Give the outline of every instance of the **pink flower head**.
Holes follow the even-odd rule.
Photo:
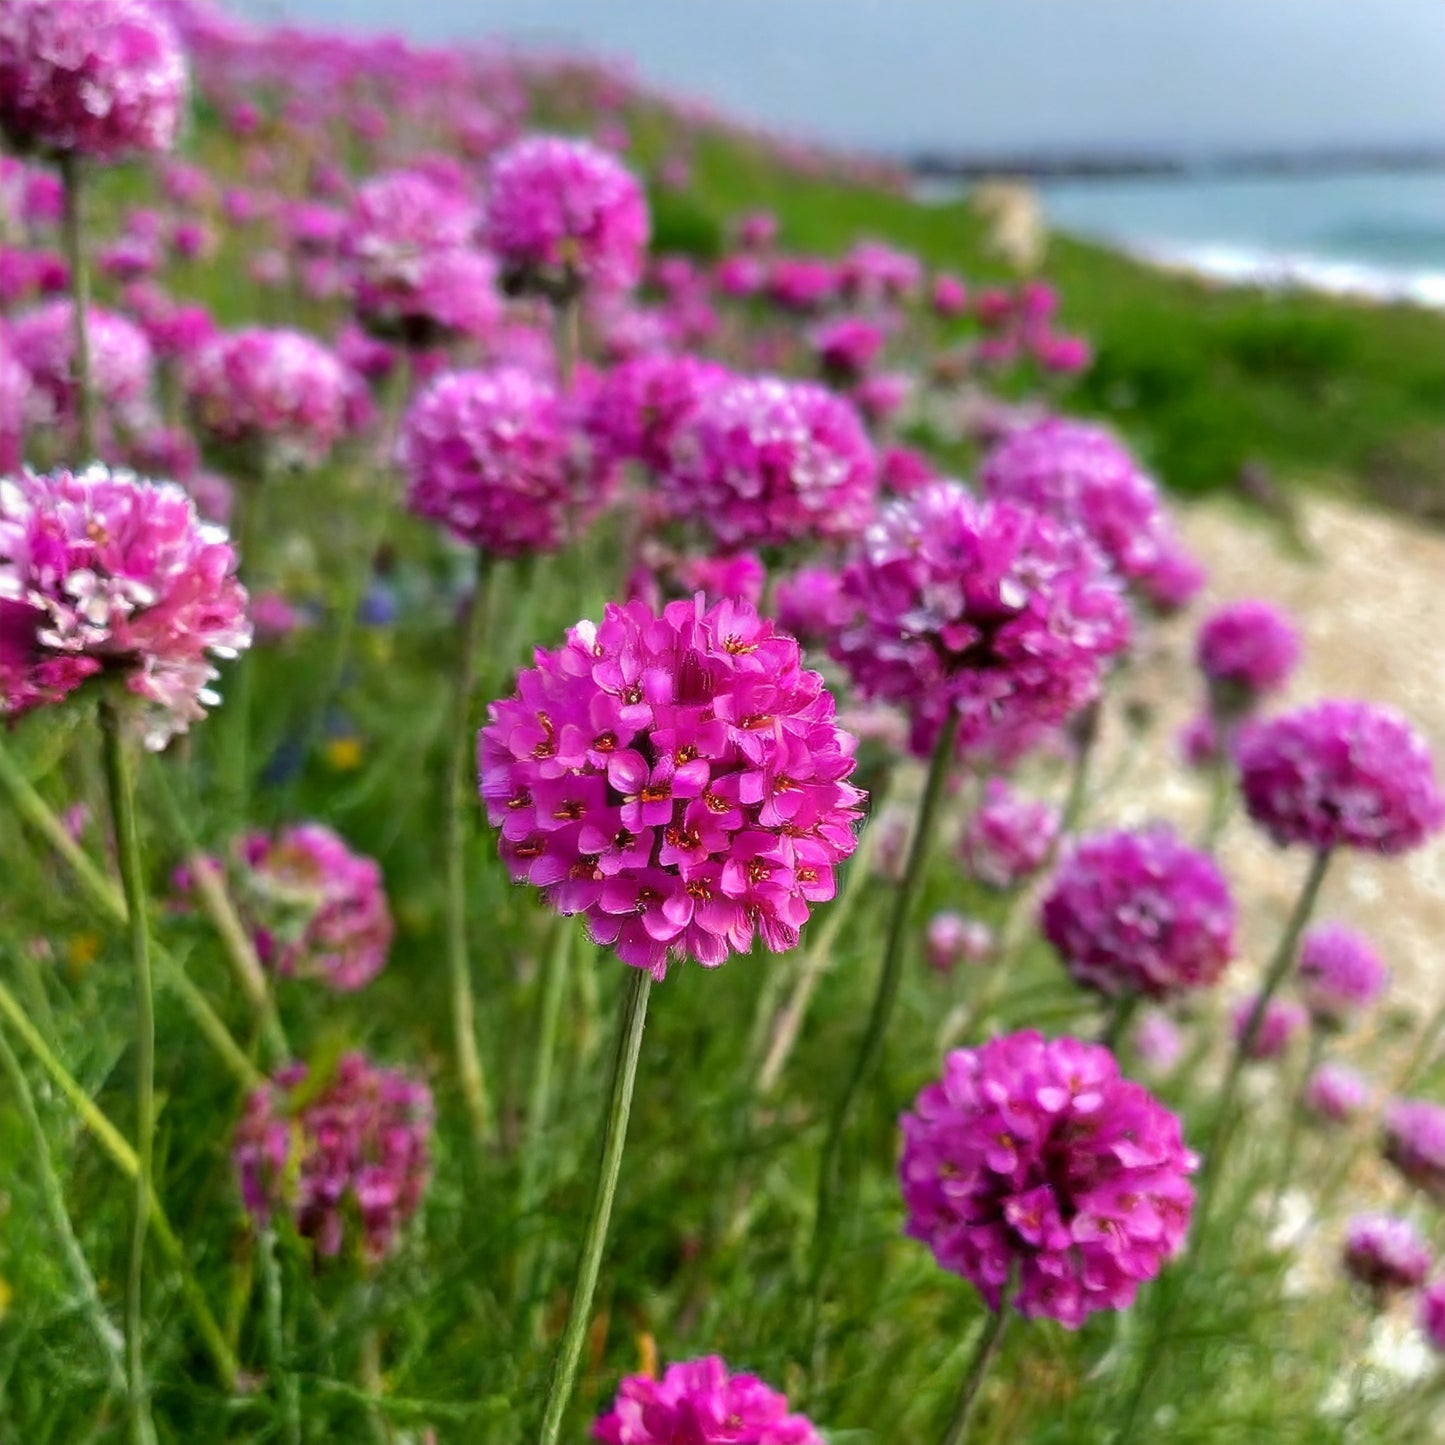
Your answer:
[[[879,471],[880,489],[901,496],[908,495],[935,481],[940,480],[939,473],[927,456],[914,449],[897,445],[889,445],[880,452]]]
[[[951,274],[941,273],[935,277],[931,295],[931,304],[935,315],[944,320],[953,319],[963,314],[967,307],[968,295],[966,286],[962,279]]]
[[[379,1262],[393,1247],[401,1228],[417,1210],[427,1183],[433,1110],[430,1090],[399,1072],[374,1065],[358,1052],[342,1056],[330,1078],[317,1085],[304,1064],[291,1065],[249,1096],[236,1132],[233,1150],[244,1207],[261,1228],[277,1210],[289,1213],[299,1234],[312,1241],[321,1257],[334,1257],[348,1244],[356,1246],[371,1263]]]
[[[882,352],[886,339],[884,329],[877,323],[862,317],[843,317],[822,323],[811,332],[811,343],[825,380],[839,386],[848,386],[862,378]]]
[[[851,400],[865,420],[876,428],[883,427],[903,410],[912,396],[914,379],[906,372],[886,372],[863,377],[849,391]]]
[[[0,475],[19,469],[24,452],[24,439],[31,408],[31,382],[29,372],[12,351],[4,335],[0,332]]]
[[[595,941],[615,948],[622,961],[663,976],[670,957],[715,966],[750,948],[757,933],[775,953],[793,948],[812,904],[834,896],[834,866],[853,852],[861,793],[849,784],[855,740],[835,726],[833,701],[817,673],[803,670],[798,645],[743,603],[725,601],[707,609],[700,599],[670,603],[658,617],[641,601],[609,606],[600,624],[578,623],[561,649],[536,652],[537,666],[520,673],[516,695],[493,705],[479,739],[481,792],[512,878],[542,888],[548,904],[562,914],[583,913]]]
[[[713,1356],[689,1362],[669,1365],[659,1381],[640,1374],[624,1378],[609,1411],[597,1419],[592,1428],[592,1438],[607,1445],[758,1445],[824,1445],[823,1438],[805,1417],[791,1413],[785,1396],[750,1374],[732,1374],[721,1357]]]
[[[925,756],[951,708],[960,711],[959,748],[971,753],[1010,752],[1017,741],[1063,721],[1098,696],[1105,661],[1128,643],[1131,620],[1121,591],[1086,541],[1039,513],[1007,503],[979,503],[956,483],[940,482],[883,506],[844,575],[844,592],[859,608],[859,618],[839,636],[833,650],[864,696],[894,702],[912,712],[914,750]]]
[[[1380,1213],[1358,1215],[1349,1221],[1343,1255],[1343,1263],[1348,1273],[1382,1300],[1393,1291],[1416,1288],[1423,1282],[1430,1269],[1431,1257],[1429,1247],[1412,1224],[1404,1218]]]
[[[1110,996],[1142,996],[1160,999],[1216,983],[1235,953],[1236,913],[1228,885],[1210,855],[1184,844],[1168,826],[1158,825],[1144,830],[1101,833],[1078,840],[1061,861],[1040,910],[1041,929],[1075,982]]]
[[[1158,540],[1156,560],[1134,581],[1135,593],[1160,616],[1171,616],[1186,608],[1203,587],[1208,577],[1204,567],[1177,536],[1166,530]]]
[[[672,569],[675,579],[689,597],[701,591],[709,604],[726,599],[741,601],[756,608],[761,602],[767,581],[766,567],[755,552],[741,552],[699,557],[682,557],[677,560]]]
[[[637,179],[610,154],[586,141],[534,134],[500,151],[492,160],[485,223],[486,241],[500,262],[503,288],[515,293],[536,292],[560,301],[585,290],[631,290],[640,277],[650,226],[645,198]]]
[[[1419,1315],[1420,1327],[1429,1342],[1438,1353],[1445,1354],[1445,1278],[1436,1281],[1423,1291],[1420,1298]]]
[[[1043,867],[1058,842],[1061,821],[1058,809],[1043,801],[1025,798],[1001,778],[988,780],[982,801],[971,818],[960,841],[960,856],[972,876],[993,889],[1011,890]]]
[[[103,426],[114,425],[125,431],[140,429],[150,416],[153,355],[144,333],[124,316],[93,306],[87,312],[92,392]],[[74,304],[69,300],[52,300],[17,318],[8,330],[14,353],[30,375],[33,398],[40,408],[36,424],[60,428],[69,439],[78,428],[78,398],[74,349]]]
[[[1389,971],[1367,939],[1342,925],[1331,923],[1313,928],[1304,935],[1299,952],[1298,973],[1300,988],[1311,1014],[1318,1023],[1331,1027],[1340,1027],[1377,1000],[1389,985]]]
[[[1421,1099],[1402,1099],[1391,1103],[1384,1120],[1384,1154],[1386,1159],[1410,1182],[1424,1191],[1437,1202],[1445,1206],[1445,1106]]]
[[[1063,376],[1076,375],[1087,369],[1093,360],[1093,350],[1088,340],[1082,337],[1046,330],[1031,338],[1031,346],[1035,357],[1044,371]]]
[[[775,589],[774,608],[780,628],[796,636],[806,645],[827,646],[854,615],[854,607],[843,595],[841,575],[835,569],[819,566],[800,568],[796,573],[778,578]]]
[[[430,384],[412,404],[403,421],[397,452],[408,483],[408,506],[416,514],[442,524],[460,542],[499,556],[514,557],[554,550],[564,544],[579,518],[591,517],[611,494],[611,472],[599,464],[580,429],[570,427],[562,399],[551,385],[518,368],[505,367],[493,370],[445,373]]]
[[[875,454],[856,414],[847,403],[818,385],[766,377],[731,380],[705,391],[674,441],[671,466],[661,479],[673,515],[701,523],[723,546],[782,546],[819,537],[848,538],[858,535],[870,517],[877,484]]]
[[[1251,818],[1280,846],[1298,842],[1317,850],[1351,846],[1391,856],[1419,846],[1445,824],[1445,808],[1426,743],[1401,715],[1389,706],[1331,699],[1243,727],[1234,747],[1245,804]]]
[[[206,434],[254,452],[257,465],[268,452],[279,461],[316,465],[322,460],[347,429],[347,394],[351,383],[346,369],[327,347],[304,333],[286,329],[249,328],[216,336],[185,360],[183,382],[197,426]]]
[[[718,262],[714,272],[714,282],[719,293],[724,296],[736,299],[754,296],[768,283],[768,272],[766,263],[756,256],[749,254],[733,254],[725,257]]]
[[[948,972],[961,962],[984,963],[995,957],[997,942],[993,930],[980,920],[968,918],[954,911],[939,911],[928,920],[924,935],[925,956],[930,966],[939,972]]]
[[[811,315],[821,311],[837,294],[839,283],[838,268],[831,262],[818,257],[793,256],[778,258],[771,263],[767,277],[768,295],[777,306],[794,314]]]
[[[738,245],[746,251],[765,251],[776,242],[780,230],[776,215],[771,212],[754,212],[742,216],[738,219],[736,228]]]
[[[1132,1047],[1139,1060],[1149,1069],[1160,1075],[1168,1073],[1178,1061],[1183,1050],[1184,1041],[1178,1026],[1163,1009],[1151,1008],[1144,1013],[1135,1026],[1132,1035]]]
[[[692,356],[661,353],[640,356],[612,369],[602,377],[592,397],[587,418],[587,428],[606,452],[620,461],[636,461],[658,474],[670,466],[673,444],[704,396],[731,376],[720,364]]]
[[[1201,623],[1196,642],[1196,661],[1209,683],[1213,710],[1222,717],[1233,718],[1249,711],[1264,695],[1282,687],[1296,667],[1301,652],[1298,628],[1278,609],[1266,601],[1246,600],[1225,605],[1212,613]]]
[[[1225,754],[1217,723],[1212,715],[1206,712],[1195,716],[1181,727],[1177,736],[1177,742],[1180,756],[1185,765],[1195,770],[1208,770],[1216,767],[1223,761]]]
[[[247,833],[236,847],[243,876],[237,892],[263,960],[281,976],[320,979],[339,992],[357,991],[377,975],[385,965],[394,931],[379,866],[371,859],[352,852],[338,835],[322,824],[308,823],[287,827],[274,837],[262,832]]]
[[[1183,1143],[1179,1120],[1141,1086],[1122,1077],[1109,1050],[1069,1038],[1047,1041],[1031,1030],[947,1054],[942,1080],[925,1087],[902,1120],[903,1148],[899,1170],[909,1236],[928,1244],[941,1267],[971,1282],[995,1312],[1010,1303],[1027,1317],[1051,1317],[1072,1330],[1098,1309],[1122,1309],[1182,1246],[1194,1200],[1188,1179],[1198,1162]],[[1004,1286],[1016,1269],[1017,1293],[1012,1301],[1002,1299]]]
[[[1078,528],[1091,538],[1124,581],[1135,583],[1156,567],[1168,531],[1156,485],[1124,446],[1106,428],[1053,417],[1011,433],[990,453],[979,476],[984,493],[992,498],[1032,506]]]
[[[1271,998],[1265,1006],[1253,1039],[1246,1053],[1247,1058],[1254,1061],[1264,1061],[1278,1058],[1286,1052],[1294,1039],[1306,1026],[1308,1016],[1303,1007],[1291,1000]],[[1238,1001],[1231,1012],[1231,1027],[1236,1043],[1242,1043],[1257,1001],[1254,997]]]
[[[174,145],[187,95],[187,66],[179,40],[161,8],[141,0],[6,0],[0,31],[0,128],[18,149],[78,154],[106,163],[133,153],[167,151]]]
[[[923,268],[917,257],[875,241],[860,241],[852,247],[839,267],[841,290],[851,299],[865,304],[902,303],[912,299],[922,288]]]
[[[1306,1081],[1303,1097],[1304,1106],[1312,1114],[1329,1122],[1344,1123],[1356,1117],[1367,1102],[1369,1091],[1364,1079],[1354,1070],[1340,1063],[1327,1062],[1320,1065]]]
[[[394,171],[372,178],[358,189],[341,241],[341,253],[350,268],[353,296],[359,319],[373,333],[424,349],[456,336],[486,337],[501,320],[502,302],[496,288],[496,263],[474,246],[481,218],[477,207],[465,196],[418,171]]]
[[[157,750],[219,700],[209,686],[217,675],[209,657],[230,658],[251,644],[251,631],[245,615],[246,593],[234,577],[235,556],[223,531],[200,522],[188,495],[173,483],[152,483],[96,465],[77,475],[67,471],[0,478],[0,716],[14,717],[67,696],[91,676],[113,676],[144,703],[143,723],[146,745]]]

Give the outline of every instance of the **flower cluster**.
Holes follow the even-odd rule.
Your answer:
[[[1076,982],[1110,996],[1139,994],[1156,999],[1215,984],[1234,954],[1236,915],[1228,884],[1210,855],[1185,845],[1170,828],[1160,825],[1141,831],[1115,831],[1081,839],[1064,856],[1040,909],[1041,929]]]
[[[492,705],[479,741],[481,791],[491,822],[502,831],[500,852],[513,878],[543,888],[552,907],[565,914],[583,913],[597,942],[615,947],[622,960],[663,977],[669,956],[690,957],[710,967],[750,948],[757,933],[774,952],[793,948],[811,904],[834,896],[834,866],[852,852],[861,794],[848,783],[855,740],[835,726],[833,701],[816,673],[803,670],[798,645],[744,604],[723,601],[706,611],[700,599],[669,604],[658,617],[643,602],[609,606],[601,624],[578,623],[560,650],[537,653],[537,666],[520,674],[515,696]]]
[[[174,145],[187,92],[187,68],[179,39],[160,8],[143,0],[7,0],[0,32],[0,129],[21,150],[80,154],[105,162],[133,153],[167,151]]]
[[[4,335],[0,333],[0,474],[16,470],[21,463],[30,404],[31,381],[28,371],[12,351]]]
[[[646,202],[637,179],[606,152],[586,141],[539,135],[524,138],[496,155],[491,163],[484,228],[485,240],[500,262],[503,288],[513,292],[534,292],[565,301],[584,289],[624,291],[638,283],[650,228]]]
[[[637,461],[659,475],[670,466],[673,443],[703,396],[730,376],[720,364],[687,355],[660,353],[641,356],[617,366],[602,377],[588,405],[587,429],[611,455],[622,461]]]
[[[367,984],[385,966],[394,931],[379,867],[373,859],[352,852],[338,835],[322,824],[308,823],[284,828],[276,837],[259,831],[246,834],[235,848],[242,873],[237,895],[263,961],[282,976],[320,979],[339,992],[353,991]]]
[[[900,1176],[909,1236],[927,1243],[942,1267],[971,1281],[994,1311],[1013,1303],[1025,1316],[1047,1316],[1075,1329],[1095,1310],[1123,1308],[1182,1246],[1194,1200],[1188,1178],[1198,1161],[1184,1145],[1178,1119],[1139,1085],[1122,1078],[1109,1050],[1067,1038],[1050,1041],[1026,1030],[947,1055],[942,1079],[925,1087],[901,1122],[904,1140]],[[1016,1272],[1017,1294],[1010,1302],[1001,1297],[1012,1272]]]
[[[1440,1203],[1445,1204],[1445,1107],[1422,1099],[1396,1100],[1388,1109],[1384,1120],[1385,1158],[1408,1180]]]
[[[844,592],[861,614],[835,641],[834,652],[865,696],[892,702],[911,710],[914,749],[926,755],[951,709],[959,711],[959,746],[971,752],[1014,753],[1041,729],[1058,725],[1098,696],[1105,660],[1128,644],[1131,622],[1124,597],[1086,541],[1037,512],[1007,503],[979,503],[956,483],[942,482],[885,505],[844,574]]]
[[[939,972],[948,972],[961,962],[982,963],[990,961],[996,951],[997,943],[993,931],[981,920],[968,918],[958,912],[945,910],[934,914],[927,923],[924,934],[925,956],[930,966]]]
[[[823,1438],[805,1417],[791,1413],[785,1396],[751,1374],[731,1374],[724,1360],[714,1356],[668,1366],[659,1380],[641,1374],[624,1378],[609,1411],[593,1423],[592,1438],[607,1445],[670,1445],[683,1441],[696,1445],[823,1445]]]
[[[1061,821],[1058,809],[1043,801],[1027,799],[1001,778],[988,779],[982,800],[969,821],[959,842],[960,857],[973,878],[998,891],[1013,888],[1041,869],[1058,843]]]
[[[1335,1123],[1347,1122],[1355,1117],[1365,1105],[1368,1097],[1368,1090],[1365,1082],[1357,1072],[1345,1065],[1333,1062],[1327,1062],[1320,1065],[1307,1079],[1302,1101],[1309,1112],[1324,1120]]]
[[[225,442],[268,453],[276,460],[319,463],[346,431],[349,373],[325,345],[302,333],[285,329],[251,328],[215,336],[186,359],[182,380],[197,424],[202,431]]]
[[[579,516],[591,515],[608,497],[610,473],[599,470],[582,437],[568,428],[562,400],[549,384],[518,368],[506,367],[488,371],[451,372],[439,377],[414,401],[403,420],[397,453],[408,482],[408,505],[416,515],[438,522],[462,543],[502,557],[516,557],[561,547]]]
[[[1196,640],[1196,659],[1210,686],[1212,713],[1223,718],[1238,717],[1251,710],[1264,695],[1283,686],[1299,662],[1301,644],[1297,628],[1279,609],[1265,601],[1243,600],[1218,608],[1201,623]]]
[[[818,385],[767,377],[737,379],[712,387],[699,400],[674,442],[670,466],[662,477],[664,493],[675,516],[702,524],[723,546],[782,546],[821,537],[846,539],[858,536],[870,517],[877,486],[876,456],[860,421],[849,404]]]
[[[236,1133],[233,1152],[244,1206],[261,1228],[277,1210],[289,1213],[300,1236],[311,1240],[322,1257],[336,1256],[349,1243],[375,1263],[392,1249],[399,1231],[420,1204],[428,1177],[432,1103],[427,1087],[352,1052],[339,1059],[333,1075],[318,1086],[303,1063],[289,1066],[249,1096]]]
[[[65,697],[90,677],[113,676],[145,703],[144,731],[148,747],[159,748],[218,700],[208,686],[217,675],[209,657],[232,658],[251,643],[245,592],[234,576],[235,555],[223,532],[199,521],[189,496],[175,484],[149,482],[96,465],[78,474],[65,471],[0,479],[0,715],[13,717]]]
[[[1420,1327],[1435,1350],[1445,1355],[1445,1279],[1440,1279],[1424,1290],[1421,1295],[1419,1315]]]
[[[1386,1214],[1375,1213],[1357,1216],[1349,1222],[1342,1259],[1347,1272],[1381,1298],[1396,1290],[1415,1288],[1423,1282],[1430,1269],[1431,1257],[1428,1245],[1408,1220]]]
[[[1312,1016],[1317,1023],[1329,1027],[1340,1027],[1379,998],[1389,984],[1389,970],[1367,940],[1356,932],[1337,924],[1327,924],[1309,930],[1302,940],[1299,954],[1298,975],[1301,991]]]
[[[1264,1061],[1278,1058],[1286,1052],[1296,1036],[1305,1027],[1308,1017],[1303,1007],[1291,1000],[1271,998],[1266,1001],[1244,1056],[1253,1061]],[[1237,1045],[1243,1045],[1258,1002],[1256,997],[1239,1000],[1231,1012],[1231,1030]]]
[[[1445,808],[1426,743],[1401,715],[1389,706],[1331,699],[1244,727],[1234,750],[1248,814],[1280,845],[1300,843],[1320,851],[1345,846],[1394,855],[1418,846],[1445,824]]]

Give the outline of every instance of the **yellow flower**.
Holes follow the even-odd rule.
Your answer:
[[[330,739],[325,746],[325,758],[328,766],[335,772],[349,772],[357,769],[362,763],[364,751],[361,739],[353,736],[344,736]]]

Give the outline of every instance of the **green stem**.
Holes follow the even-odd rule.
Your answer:
[[[138,1171],[126,1289],[125,1322],[129,1408],[132,1440],[142,1445],[154,1434],[150,1419],[143,1347],[143,1296],[145,1244],[153,1186],[155,1026],[154,1001],[146,910],[146,893],[135,809],[134,788],[125,742],[122,716],[113,700],[103,698],[100,711],[103,752],[115,841],[125,898],[136,1007],[136,1098]]]
[[[573,1390],[588,1328],[625,1142],[652,979],[647,969],[633,968],[625,987],[602,1139],[601,1157],[567,1321],[547,1395],[539,1445],[558,1445],[564,1417]]]
[[[123,1338],[106,1313],[96,1283],[70,1221],[62,1187],[46,1135],[26,1075],[4,1034],[0,1031],[0,1064],[30,1134],[34,1160],[37,1166],[43,1199],[65,1260],[71,1272],[84,1313],[102,1349],[112,1389],[122,1393],[126,1390]]]
[[[1268,1230],[1272,1233],[1277,1222],[1284,1195],[1294,1175],[1305,1114],[1305,1099],[1309,1082],[1319,1065],[1323,1054],[1324,1034],[1317,1021],[1312,1021],[1305,1061],[1296,1086],[1287,1092],[1290,1101],[1284,1146],[1281,1152],[1282,1165],[1276,1178],[1270,1201],[1267,1217]]]
[[[79,426],[79,447],[82,463],[96,461],[95,409],[88,322],[90,298],[89,274],[84,242],[84,169],[80,158],[73,150],[60,154],[59,163],[63,192],[62,232],[66,258],[70,271],[70,287],[74,310],[74,368]]]
[[[554,328],[554,345],[560,391],[565,394],[571,391],[580,354],[580,292],[554,304],[553,314]]]
[[[258,1253],[262,1286],[263,1326],[272,1381],[281,1407],[284,1445],[301,1445],[300,1403],[298,1382],[289,1367],[284,1328],[284,1297],[275,1230],[267,1229],[261,1234]]]
[[[814,1244],[814,1290],[815,1298],[828,1264],[837,1203],[840,1155],[852,1109],[878,1065],[900,985],[911,911],[922,882],[935,824],[952,764],[959,719],[955,709],[941,728],[932,754],[903,879],[895,895],[880,974],[867,1028],[846,1085],[833,1112],[820,1163]],[[866,880],[859,876],[851,886],[860,888]]]
[[[1210,782],[1209,812],[1203,843],[1204,851],[1215,852],[1230,815],[1234,798],[1233,781],[1228,764],[1222,760],[1213,766]]]
[[[978,1400],[982,1384],[1001,1343],[1010,1312],[1006,1289],[1005,1297],[1000,1301],[1000,1307],[990,1315],[979,1338],[964,1379],[955,1411],[943,1440],[943,1445],[964,1445]]]
[[[1100,1037],[1100,1044],[1114,1053],[1118,1053],[1119,1046],[1140,1003],[1139,995],[1120,995],[1112,1001],[1105,1026]]]
[[[483,1150],[492,1142],[493,1126],[487,1090],[476,1037],[475,1011],[468,942],[466,855],[468,806],[474,799],[474,735],[470,713],[477,657],[485,627],[488,560],[479,552],[474,584],[463,615],[446,780],[445,834],[447,894],[447,953],[451,986],[454,1035],[461,1086],[476,1146]]]
[[[1090,769],[1100,729],[1101,701],[1095,701],[1079,714],[1074,723],[1076,750],[1069,789],[1062,815],[1061,836],[1076,832],[1084,813],[1087,801]]]

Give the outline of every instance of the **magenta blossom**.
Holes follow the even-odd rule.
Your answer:
[[[139,0],[7,0],[0,21],[0,128],[20,150],[78,154],[106,163],[134,153],[166,151],[173,148],[187,96],[187,68],[181,44],[162,7]]]
[[[1285,1053],[1294,1039],[1306,1026],[1308,1015],[1302,1006],[1290,1000],[1271,998],[1266,1003],[1246,1055],[1249,1060],[1260,1061],[1276,1059]],[[1256,1005],[1257,999],[1249,998],[1238,1002],[1231,1012],[1231,1030],[1237,1044],[1243,1041]]]
[[[558,913],[584,913],[595,941],[615,948],[622,961],[664,976],[670,956],[716,966],[761,938],[773,952],[793,948],[812,904],[834,896],[834,867],[853,852],[861,793],[849,784],[855,740],[834,725],[834,703],[817,673],[803,670],[798,645],[742,603],[722,602],[707,610],[699,600],[670,603],[658,617],[642,602],[608,606],[602,624],[578,623],[561,649],[536,652],[537,665],[519,674],[517,694],[492,706],[479,738],[480,786],[491,823],[501,829],[500,852],[514,880],[539,886]]]
[[[592,516],[611,497],[612,472],[599,464],[580,429],[570,426],[564,401],[551,385],[518,368],[505,367],[487,371],[449,372],[435,379],[413,403],[402,422],[397,454],[408,482],[408,506],[417,515],[439,523],[461,542],[499,557],[519,557],[562,547],[576,525]]]
[[[972,876],[987,886],[999,890],[1013,889],[1043,867],[1058,842],[1061,823],[1059,810],[1046,802],[1025,798],[1001,778],[992,778],[986,783],[983,797],[960,838],[960,857]]]
[[[265,468],[267,456],[277,463],[319,464],[347,428],[347,397],[352,378],[330,349],[303,333],[285,329],[249,328],[217,335],[185,360],[182,380],[199,430],[215,438],[248,449],[257,468]]]
[[[1356,1216],[1349,1222],[1343,1254],[1344,1267],[1352,1277],[1371,1290],[1380,1302],[1394,1291],[1417,1288],[1428,1274],[1431,1262],[1429,1247],[1414,1226],[1405,1218],[1379,1213]]]
[[[1132,1044],[1134,1053],[1147,1068],[1160,1075],[1167,1074],[1178,1062],[1183,1051],[1184,1039],[1178,1026],[1163,1009],[1151,1008],[1144,1012],[1133,1029]]]
[[[349,1243],[375,1264],[393,1248],[400,1229],[416,1211],[427,1184],[433,1109],[429,1089],[400,1073],[374,1065],[358,1052],[342,1056],[329,1080],[314,1081],[304,1063],[289,1066],[249,1097],[236,1133],[233,1152],[245,1208],[261,1228],[277,1210],[290,1214],[300,1235],[312,1241],[321,1257],[333,1257]]]
[[[835,636],[853,617],[854,607],[843,595],[841,575],[834,569],[820,566],[802,567],[793,574],[781,577],[775,582],[774,607],[780,627],[798,637],[806,646],[828,646]]]
[[[394,931],[379,866],[371,859],[351,851],[338,834],[316,822],[287,827],[274,837],[263,832],[246,833],[237,846],[239,868],[238,901],[252,929],[262,959],[281,976],[319,979],[340,993],[362,988],[385,966]]]
[[[877,483],[875,454],[854,410],[844,401],[820,386],[765,377],[733,380],[707,390],[674,440],[670,467],[660,480],[674,516],[700,523],[724,546],[781,546],[818,538],[852,538],[864,528],[871,513]]]
[[[1067,1038],[1049,1041],[1030,1030],[948,1054],[941,1081],[926,1086],[902,1121],[903,1151],[899,1169],[909,1236],[927,1243],[941,1266],[973,1283],[993,1311],[1013,1304],[1024,1316],[1053,1318],[1073,1330],[1096,1310],[1126,1308],[1139,1287],[1181,1250],[1194,1200],[1188,1179],[1198,1160],[1183,1144],[1179,1120],[1139,1085],[1122,1077],[1108,1049]],[[1017,1282],[1013,1299],[1002,1298],[1012,1272]]]
[[[650,228],[645,198],[636,178],[605,151],[585,141],[538,135],[523,138],[492,158],[484,229],[486,241],[500,262],[503,287],[514,292],[535,292],[564,301],[584,290],[630,290],[639,280]]]
[[[0,474],[11,472],[19,468],[24,452],[24,441],[30,409],[31,380],[28,371],[11,350],[4,336],[0,333]]]
[[[1234,748],[1245,804],[1251,817],[1279,846],[1299,842],[1319,851],[1348,846],[1392,856],[1418,846],[1445,824],[1445,809],[1426,742],[1394,708],[1370,703],[1330,700],[1243,727]]]
[[[833,650],[864,696],[898,703],[913,715],[913,749],[926,756],[951,709],[959,711],[959,748],[972,753],[1008,753],[1037,736],[1037,729],[1055,726],[1098,697],[1105,661],[1126,647],[1131,622],[1124,597],[1086,542],[1035,511],[1005,503],[979,503],[957,484],[944,481],[885,505],[864,536],[860,550],[844,574],[844,592],[861,614],[836,640]]]
[[[1079,839],[1062,860],[1040,908],[1041,929],[1076,982],[1110,996],[1143,996],[1160,999],[1216,983],[1235,953],[1236,910],[1227,883],[1210,855],[1185,845],[1168,826],[1158,825],[1141,831],[1116,831]]]
[[[1298,976],[1304,1000],[1316,1022],[1327,1027],[1341,1027],[1379,998],[1389,984],[1389,970],[1364,936],[1338,924],[1326,924],[1311,929],[1303,937],[1299,951]]]
[[[930,918],[925,928],[924,943],[925,956],[929,965],[937,971],[947,973],[961,962],[986,963],[996,955],[997,941],[993,931],[980,920],[968,918],[954,911],[940,911]]]
[[[1280,610],[1264,601],[1246,600],[1225,605],[1209,615],[1200,626],[1196,642],[1196,661],[1209,683],[1213,712],[1224,718],[1235,718],[1251,710],[1263,696],[1282,687],[1297,666],[1301,646],[1298,630]]]
[[[862,317],[843,317],[822,323],[812,332],[811,343],[825,380],[837,386],[848,386],[862,378],[882,352],[886,339],[882,325]]]
[[[753,1445],[824,1445],[823,1438],[805,1417],[790,1413],[786,1397],[751,1374],[732,1374],[722,1358],[714,1356],[668,1366],[660,1381],[641,1374],[624,1378],[610,1409],[592,1425],[592,1438],[607,1445]]]
[[[1421,1099],[1402,1099],[1391,1103],[1384,1120],[1384,1157],[1408,1180],[1445,1206],[1445,1106]]]
[[[1421,1294],[1419,1312],[1420,1327],[1429,1342],[1438,1353],[1445,1354],[1445,1277],[1428,1286]]]
[[[142,702],[145,743],[158,749],[218,701],[209,684],[218,676],[210,658],[233,658],[251,642],[244,590],[234,576],[235,555],[222,530],[199,522],[189,496],[173,483],[152,483],[96,465],[84,471],[0,478],[0,716],[14,717],[67,696],[90,677],[114,677]]]
[[[656,474],[670,466],[673,443],[703,397],[730,376],[726,369],[716,363],[687,355],[677,356],[664,353],[640,356],[611,370],[602,377],[589,403],[587,425],[600,447],[619,460],[639,462]]]
[[[1369,1096],[1369,1090],[1363,1078],[1354,1070],[1340,1063],[1327,1062],[1320,1065],[1306,1081],[1303,1097],[1304,1107],[1313,1115],[1333,1123],[1345,1123],[1356,1117],[1365,1105]]]

